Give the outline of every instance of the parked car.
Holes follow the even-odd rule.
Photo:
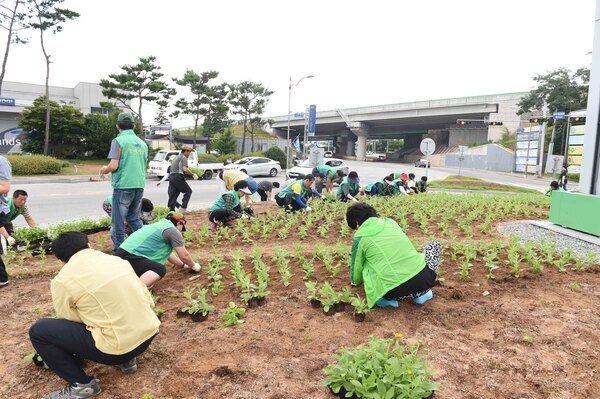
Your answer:
[[[224,170],[239,170],[251,176],[269,176],[274,177],[278,175],[281,170],[280,163],[269,158],[261,157],[246,157],[224,166]]]
[[[387,156],[386,155],[385,153],[375,153],[370,151],[366,153],[366,158],[369,158],[373,160],[374,161],[386,161]]]
[[[430,164],[428,160],[426,159],[421,159],[417,161],[416,161],[414,165],[416,167],[421,167],[425,168],[430,167]]]
[[[310,166],[309,160],[304,160],[297,166],[290,168],[287,174],[289,178],[297,179],[300,175],[304,175],[312,173],[313,166]],[[341,159],[333,158],[329,158],[323,163],[329,166],[336,170],[341,170],[346,176],[349,172],[349,168],[347,164]]]
[[[331,151],[325,151],[324,153],[324,157],[327,158],[331,158],[333,156],[333,152]]]
[[[180,154],[180,150],[159,150],[154,157],[149,163],[147,173],[151,176],[162,178],[167,172],[168,167],[170,166],[173,159]],[[188,158],[188,167],[200,169],[202,173],[201,177],[205,180],[209,180],[218,172],[223,169],[223,163],[217,162],[199,162],[196,151],[192,151]]]

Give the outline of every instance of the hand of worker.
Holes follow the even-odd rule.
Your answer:
[[[310,212],[312,209],[311,207],[307,206],[307,207],[302,209],[306,212]]]
[[[195,262],[191,269],[196,272],[199,272],[201,269],[201,265],[197,262]]]
[[[200,177],[196,174],[192,174],[194,175],[192,176],[194,180],[198,180],[199,178]]]
[[[7,243],[12,246],[13,245],[17,242],[16,241],[12,236],[8,236],[10,237],[6,238]]]

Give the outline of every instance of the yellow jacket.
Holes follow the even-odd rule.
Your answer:
[[[96,348],[107,354],[118,355],[128,353],[157,333],[160,322],[152,309],[154,304],[149,292],[139,279],[127,261],[92,249],[84,249],[74,254],[51,282],[51,289],[53,304],[57,317],[84,324],[93,336]]]
[[[237,170],[225,170],[223,173],[223,180],[228,191],[233,190],[235,183],[242,180],[246,180],[249,176],[245,173],[241,171]],[[250,196],[245,196],[245,204],[248,205],[251,200]]]

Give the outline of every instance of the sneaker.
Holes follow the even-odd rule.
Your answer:
[[[9,283],[8,281],[2,281],[4,282],[0,282],[0,288],[6,287]]]
[[[181,206],[178,210],[179,213],[184,214],[187,212],[187,208],[181,208]]]
[[[101,393],[101,389],[98,384],[95,378],[86,384],[76,383],[72,385],[69,384],[62,389],[58,391],[51,392],[47,397],[47,399],[83,399],[92,398],[96,396]]]
[[[429,290],[420,296],[414,299],[413,302],[417,304],[421,305],[428,301],[428,300],[432,299],[433,295],[431,289]]]
[[[137,371],[137,362],[135,357],[130,360],[130,361],[120,364],[116,366],[125,374],[129,374],[133,373]]]
[[[388,307],[395,307],[395,308],[399,307],[398,301],[394,300],[389,300],[383,297],[376,302],[376,305],[381,308]]]

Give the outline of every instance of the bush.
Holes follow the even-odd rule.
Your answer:
[[[43,155],[33,155],[29,156],[19,155],[8,155],[7,158],[10,162],[12,167],[12,174],[16,176],[21,176],[49,174],[59,174],[62,168],[63,162],[52,157]]]
[[[272,159],[279,162],[283,169],[285,166],[286,160],[286,156],[284,152],[278,147],[274,146],[263,152],[265,157]]]

